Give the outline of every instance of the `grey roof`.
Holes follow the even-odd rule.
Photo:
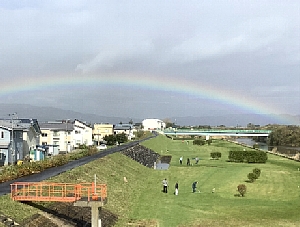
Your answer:
[[[40,128],[37,119],[12,119],[14,120],[8,119],[0,119],[0,126],[1,126],[10,130],[11,130],[12,126],[14,130],[19,129],[26,130],[30,128],[31,126],[34,127],[35,131],[39,133],[40,133]]]
[[[52,130],[65,131],[73,131],[74,129],[73,123],[66,123],[56,122],[52,122],[50,123],[40,123],[40,126],[41,130],[50,130],[54,131]]]
[[[116,126],[115,125],[114,130],[131,130],[131,126]]]

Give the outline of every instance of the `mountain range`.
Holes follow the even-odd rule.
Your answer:
[[[83,122],[90,123],[107,123],[116,124],[121,122],[124,123],[128,123],[131,119],[134,123],[138,123],[142,122],[143,118],[130,118],[119,116],[121,117],[102,116],[95,114],[82,113],[74,111],[51,107],[41,107],[25,104],[0,104],[0,118],[5,119],[10,118],[9,114],[16,113],[18,118],[23,118],[36,119],[40,122],[52,121],[66,119],[77,119]],[[215,126],[221,125],[230,126],[245,126],[250,123],[263,126],[269,124],[287,124],[282,122],[282,118],[292,123],[288,124],[299,124],[300,115],[295,116],[289,115],[277,115],[255,114],[226,114],[228,115],[216,116],[178,116],[166,116],[163,120],[167,119],[177,125],[184,126],[206,125]],[[153,118],[157,118],[155,115]]]

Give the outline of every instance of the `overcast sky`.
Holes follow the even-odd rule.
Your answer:
[[[26,103],[39,106],[50,106],[87,113],[93,113],[105,116],[117,116],[137,118],[164,118],[178,116],[195,116],[218,115],[233,113],[261,113],[267,113],[300,115],[300,0],[219,1],[138,0],[72,1],[0,0],[0,76],[1,82],[0,103]],[[193,93],[186,89],[193,84]],[[93,77],[93,82],[84,82]],[[123,87],[122,82],[128,82]],[[56,80],[61,77],[61,82]]]

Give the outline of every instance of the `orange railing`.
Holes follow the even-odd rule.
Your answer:
[[[49,201],[70,202],[74,202],[79,200],[94,201],[105,201],[107,197],[107,188],[106,184],[85,183],[81,184],[58,183],[42,182],[16,182],[11,185],[11,199],[18,201]]]

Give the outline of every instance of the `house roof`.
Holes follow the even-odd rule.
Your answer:
[[[130,130],[133,128],[130,126],[116,126],[115,125],[114,130]]]
[[[39,133],[41,132],[40,129],[37,119],[13,119],[13,121],[10,119],[0,119],[0,126],[4,126],[3,127],[8,129],[11,130],[13,126],[14,131],[15,130],[18,129],[25,130],[30,129],[28,128],[33,127],[37,133]]]
[[[49,123],[40,123],[40,126],[41,130],[50,130],[54,131],[52,130],[65,131],[73,131],[74,129],[73,123],[69,123],[55,122],[51,122]]]

